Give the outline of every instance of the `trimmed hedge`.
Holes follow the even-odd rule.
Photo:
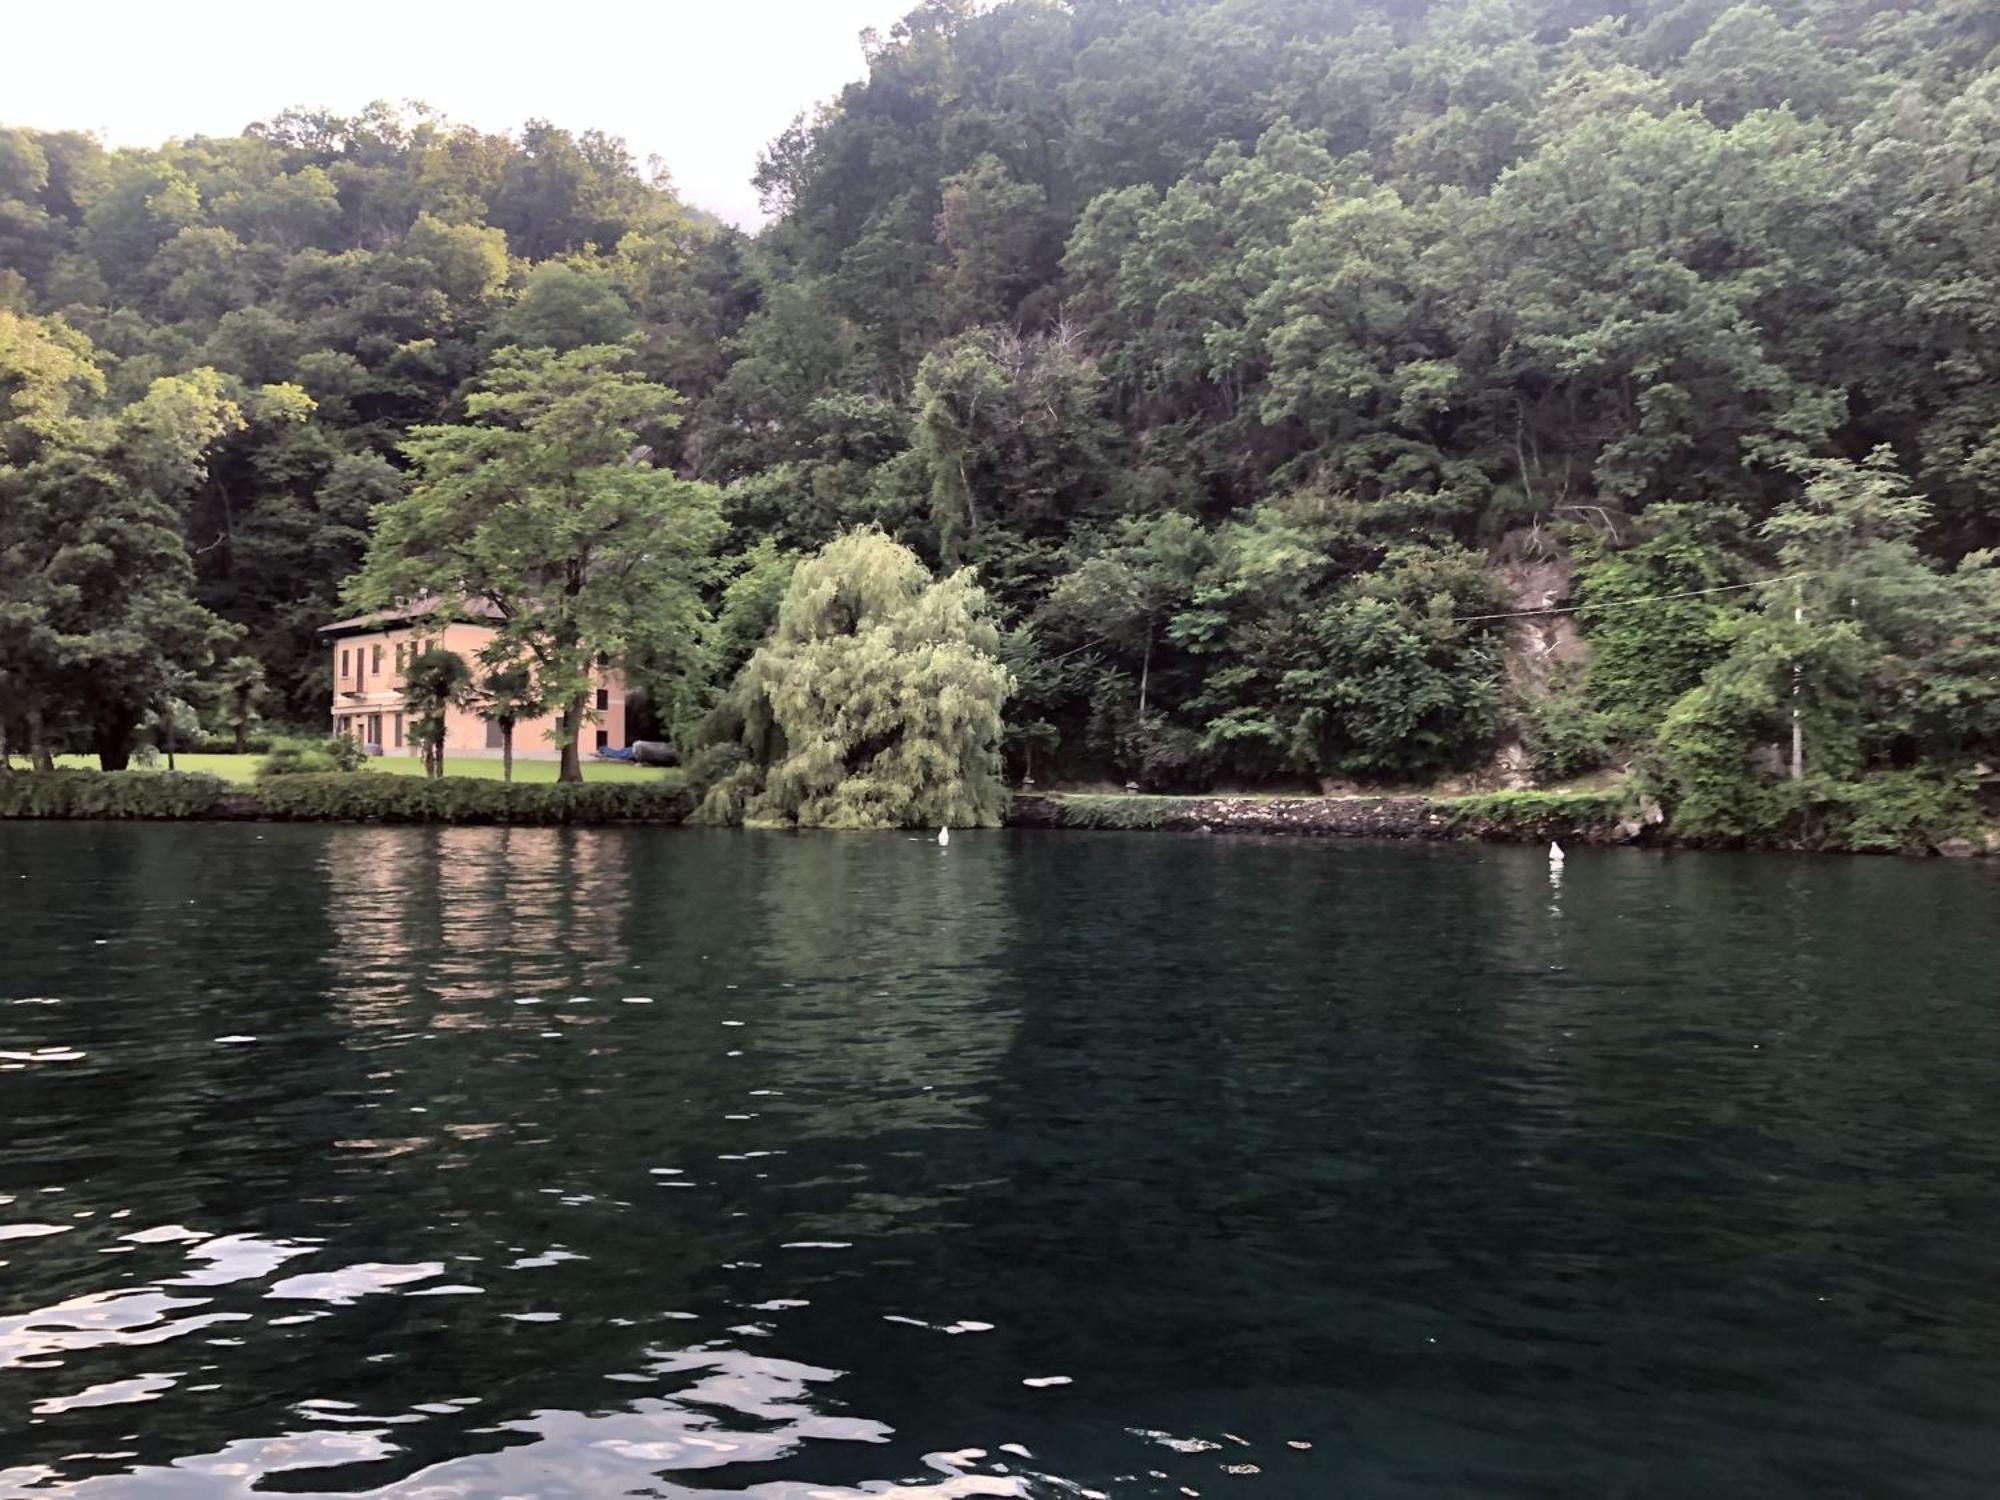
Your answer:
[[[664,771],[659,782],[509,783],[484,779],[447,777],[435,780],[403,775],[364,773],[287,775],[259,782],[255,795],[262,814],[270,818],[310,821],[373,821],[426,823],[584,824],[623,821],[678,822],[686,817],[691,801],[684,776]]]
[[[0,774],[0,818],[195,819],[214,815],[229,789],[221,778],[203,773],[127,771],[111,772],[78,769],[49,772],[8,771]]]

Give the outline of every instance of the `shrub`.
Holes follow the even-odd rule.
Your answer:
[[[288,820],[546,824],[598,823],[617,821],[681,821],[689,807],[685,776],[669,770],[658,781],[533,784],[449,777],[434,780],[384,773],[282,775],[262,783],[256,796],[265,815]]]
[[[1812,847],[1860,853],[1889,853],[1929,847],[1954,837],[1976,838],[1980,830],[1974,779],[1933,771],[1876,771],[1853,780],[1808,778],[1796,785],[1802,840]]]
[[[1580,683],[1567,682],[1556,685],[1547,695],[1527,703],[1520,715],[1522,742],[1535,776],[1544,782],[1568,780],[1605,766],[1612,758],[1611,741],[1615,731],[1611,716],[1592,705]]]
[[[246,753],[262,755],[268,753],[278,744],[283,742],[281,737],[265,733],[249,735],[240,753],[233,735],[208,735],[187,739],[176,744],[176,754],[202,754],[209,755]]]
[[[1158,829],[1166,826],[1183,812],[1181,799],[1165,796],[1068,794],[1052,798],[1062,827],[1131,830]]]
[[[1579,830],[1600,830],[1612,827],[1632,811],[1631,795],[1621,790],[1590,792],[1557,792],[1524,790],[1499,792],[1451,799],[1439,804],[1452,824],[1465,832],[1490,831],[1555,838]]]
[[[218,777],[200,773],[124,771],[61,770],[53,772],[10,772],[0,775],[0,817],[21,818],[198,819],[214,812],[226,794],[226,784]]]
[[[269,752],[256,768],[255,775],[258,780],[289,775],[353,772],[360,766],[364,757],[360,746],[347,737],[335,737],[323,741],[275,740],[271,742]]]

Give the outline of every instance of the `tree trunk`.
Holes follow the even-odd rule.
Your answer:
[[[43,736],[42,718],[38,709],[29,709],[27,716],[28,749],[31,768],[38,772],[49,772],[55,769],[53,756]]]
[[[571,699],[567,707],[565,721],[567,738],[562,746],[558,781],[563,782],[581,782],[583,778],[581,769],[580,746],[588,697],[586,692],[577,692]]]
[[[12,759],[13,754],[12,743],[8,734],[8,726],[5,718],[0,718],[0,775],[13,770]]]
[[[1153,640],[1153,632],[1149,623],[1142,663],[1142,672],[1138,702],[1138,717],[1141,730],[1143,730],[1146,712],[1150,669],[1150,658]]]
[[[239,690],[238,694],[235,730],[235,749],[238,754],[247,753],[247,743],[249,724],[247,694]]]
[[[129,768],[133,736],[137,726],[137,716],[123,711],[97,721],[93,734],[93,747],[99,759],[101,769],[108,771],[121,771]]]
[[[502,733],[503,765],[503,782],[511,783],[513,776],[513,747],[514,721],[510,719],[499,721]]]
[[[166,752],[168,768],[170,772],[177,769],[176,758],[176,729],[170,712],[166,724]]]

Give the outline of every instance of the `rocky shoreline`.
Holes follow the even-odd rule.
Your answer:
[[[1609,794],[1536,794],[1448,799],[1417,794],[1337,797],[1159,796],[1048,793],[1015,795],[1006,820],[1009,827],[1070,831],[1088,829],[1206,834],[1233,833],[1314,837],[1473,841],[1680,848],[1720,847],[1674,836],[1656,803]],[[1955,837],[1899,851],[1912,857],[2000,858],[2000,832],[1990,832],[1983,841]],[[1794,846],[1745,843],[1736,847],[1786,850]]]
[[[1605,815],[1598,803],[1587,813],[1555,811],[1507,821],[1470,816],[1447,799],[1415,795],[1331,797],[1077,797],[1059,794],[1017,795],[1009,808],[1008,826],[1046,829],[1113,828],[1131,831],[1276,834],[1315,837],[1444,840],[1476,838],[1604,844],[1645,842],[1655,827],[1637,819],[1619,820]]]
[[[2000,857],[2000,829],[1858,849],[1826,843],[1693,840],[1675,834],[1658,804],[1624,789],[1579,792],[1509,792],[1464,796],[1397,794],[1335,796],[1102,794],[1083,792],[1029,792],[1011,798],[1004,825],[1024,829],[1276,835],[1301,837],[1643,846],[1756,848],[1796,852],[1864,852],[1959,858]],[[175,821],[310,821],[334,823],[624,825],[673,826],[687,821],[697,801],[683,784],[591,783],[579,786],[341,774],[280,777],[251,788],[228,785],[208,774],[65,772],[0,776],[0,818]]]

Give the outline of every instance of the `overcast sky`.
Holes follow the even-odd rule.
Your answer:
[[[660,155],[684,198],[746,228],[762,218],[749,181],[759,150],[799,112],[865,72],[858,36],[867,26],[886,31],[916,0],[570,0],[566,3],[350,0],[345,4],[274,5],[268,0],[195,0],[183,5],[97,0],[13,0],[1,6],[9,62],[0,123],[95,130],[111,145],[156,145],[174,136],[232,134],[293,104],[353,112],[373,99],[418,100],[484,130],[513,130],[537,116],[575,130],[596,127],[625,138],[640,161]]]

